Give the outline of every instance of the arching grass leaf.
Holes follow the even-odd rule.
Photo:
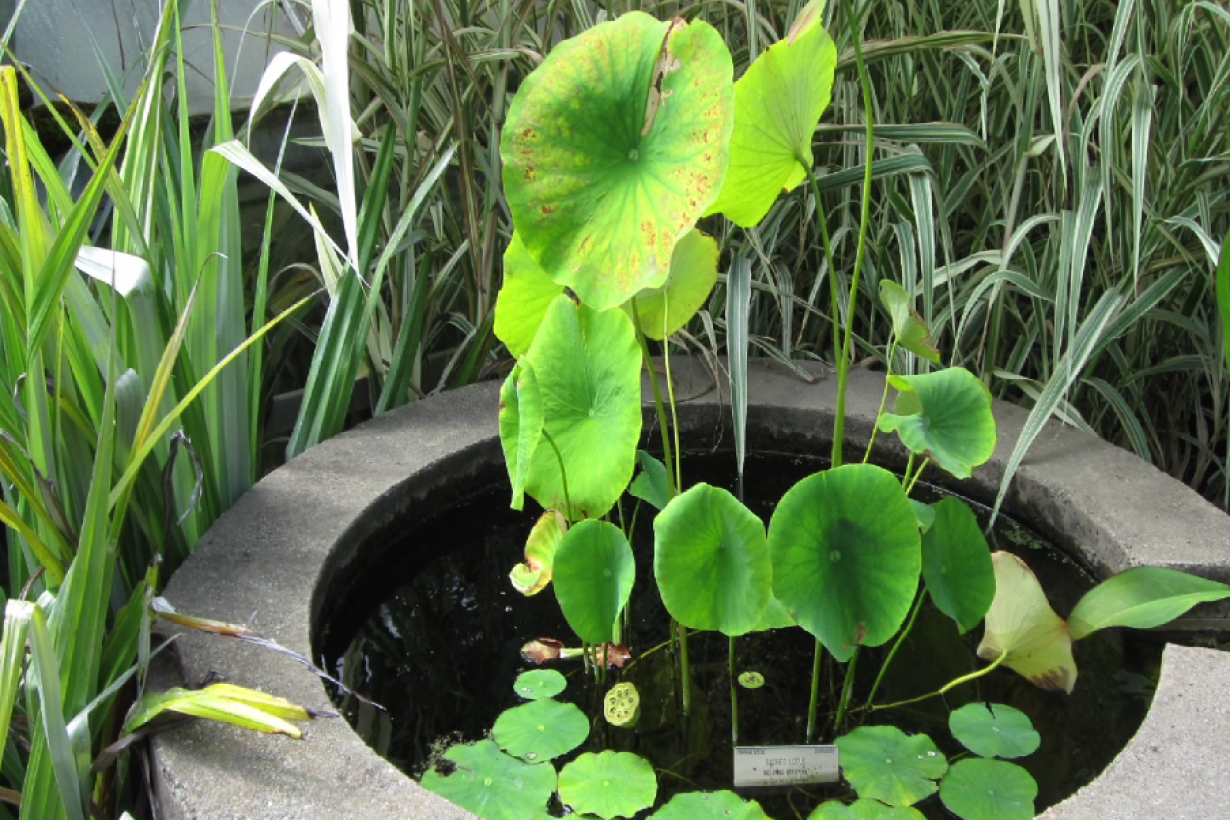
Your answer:
[[[524,552],[525,562],[514,567],[509,576],[514,587],[524,595],[530,596],[537,594],[551,582],[556,549],[567,531],[567,524],[563,515],[556,511],[546,511],[539,519],[528,536]]]
[[[983,659],[992,660],[1007,652],[1004,664],[1043,689],[1071,692],[1077,677],[1077,671],[1071,650],[1072,639],[1067,624],[1053,611],[1036,577],[1021,559],[1009,553],[1000,551],[992,554],[996,585],[995,598],[985,618],[985,633],[976,653]]]
[[[757,802],[753,800],[745,800],[730,790],[708,793],[690,793],[676,794],[666,805],[650,816],[650,820],[769,820]]]
[[[956,621],[963,634],[980,624],[995,595],[995,578],[990,549],[974,514],[964,502],[949,496],[931,507],[935,512],[935,522],[922,536],[923,576],[932,599],[940,610]]]
[[[563,613],[570,626],[581,640],[594,645],[613,641],[615,621],[629,597],[635,578],[635,568],[632,550],[620,529],[612,524],[591,519],[578,523],[569,530],[557,549],[554,570],[554,587]]]
[[[556,670],[530,670],[520,674],[514,682],[514,691],[521,697],[528,700],[537,700],[545,698],[550,698],[564,691],[566,687],[566,678]]]
[[[787,38],[773,45],[757,59],[735,85],[735,112],[729,171],[719,197],[708,212],[721,213],[743,228],[758,224],[781,193],[793,189],[806,178],[806,171],[813,163],[811,142],[820,118],[829,103],[837,57],[835,45],[821,25],[822,0],[814,0],[801,11]]]
[[[878,426],[885,432],[896,431],[904,444],[915,453],[927,454],[946,470],[959,478],[969,478],[973,468],[989,460],[994,451],[996,436],[990,392],[978,378],[964,368],[949,368],[945,370],[914,376],[890,376],[890,382],[897,390],[915,393],[922,410],[910,415],[882,414]]]
[[[499,424],[500,438],[513,491],[511,507],[518,510],[523,508],[525,487],[533,462],[533,456],[539,445],[544,425],[544,412],[542,400],[532,366],[527,362],[519,362],[504,382],[500,391]]]
[[[947,808],[963,820],[1031,820],[1035,815],[1033,802],[1037,794],[1037,784],[1029,773],[1018,765],[1002,761],[970,758],[956,762],[941,784],[940,798]]]
[[[593,27],[556,47],[522,83],[511,104],[501,143],[504,185],[513,220],[529,252],[556,283],[571,287],[585,303],[601,310],[620,305],[642,289],[664,284],[677,240],[688,232],[718,194],[725,176],[734,111],[733,64],[719,33],[705,22],[662,22],[637,11]]]
[[[692,629],[715,630],[733,636],[751,631],[758,623],[771,595],[772,570],[764,526],[761,520],[726,490],[700,483],[673,499],[654,520],[655,541],[654,572],[665,607],[678,622]]]
[[[661,287],[644,289],[630,303],[638,312],[642,329],[646,336],[655,340],[663,340],[683,327],[706,302],[717,280],[718,250],[716,241],[693,228],[681,238],[675,247],[666,281]]]
[[[773,570],[773,593],[783,606],[840,661],[847,661],[857,645],[878,646],[892,638],[908,613],[916,591],[921,567],[920,535],[915,514],[895,475],[874,465],[852,464],[807,477],[790,489],[781,500],[770,523],[769,544]]]
[[[665,465],[661,461],[644,451],[638,451],[637,457],[641,470],[630,486],[629,491],[633,496],[650,504],[659,510],[665,508],[670,499],[669,479]]]
[[[863,726],[834,741],[840,750],[842,767],[846,780],[855,788],[860,798],[878,800],[893,806],[909,806],[935,793],[938,787],[936,782],[948,769],[947,760],[927,735],[908,735],[893,726]]]
[[[556,786],[556,774],[553,766],[528,764],[501,752],[494,741],[484,740],[472,745],[460,745],[450,748],[443,756],[458,767],[452,775],[444,776],[433,770],[426,772],[421,781],[422,787],[445,798],[485,820],[530,820],[542,813]]]
[[[657,789],[656,776],[650,763],[639,755],[623,752],[606,751],[596,754],[586,752],[564,767],[559,774],[559,795],[563,803],[579,814],[592,814],[607,820],[617,817],[631,817],[640,811],[653,805]]]
[[[537,700],[506,710],[497,718],[492,731],[494,739],[505,752],[530,762],[540,762],[552,759],[571,751],[585,741],[589,734],[589,719],[575,704],[563,703],[547,698]]]
[[[1003,704],[984,704],[980,702],[967,704],[949,715],[949,727],[955,739],[971,751],[983,757],[1017,758],[1031,754],[1038,749],[1041,739],[1027,715],[1016,708]]]
[[[514,233],[504,256],[504,273],[503,284],[498,294],[495,312],[494,327],[496,335],[514,357],[523,356],[529,349],[549,306],[563,291],[563,287],[552,281],[539,264],[526,250],[518,234]]]
[[[1073,640],[1078,640],[1099,629],[1116,626],[1149,628],[1161,625],[1181,615],[1197,603],[1230,598],[1230,586],[1181,572],[1159,567],[1136,567],[1109,578],[1084,595],[1073,610],[1069,620]]]

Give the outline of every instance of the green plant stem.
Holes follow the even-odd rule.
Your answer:
[[[865,708],[871,706],[889,667],[904,641],[912,629],[926,597],[926,589],[925,585],[921,588],[904,630],[900,632],[892,648],[882,664],[876,679],[866,701]]]
[[[926,457],[915,472],[905,489],[907,496],[911,494],[925,468],[931,461],[931,457]]]
[[[668,400],[671,416],[671,429],[674,440],[675,485],[676,493],[682,493],[681,450],[680,445],[676,403],[671,372],[669,345],[669,338],[663,344],[663,352]],[[667,299],[664,295],[664,305]]]
[[[687,631],[685,626],[677,623],[680,655],[680,667],[682,683],[681,699],[682,711],[685,717],[690,714],[690,668],[688,652]]]
[[[839,318],[840,310],[836,282],[836,272],[831,240],[816,178],[811,164],[802,157],[795,157],[806,170],[813,192],[821,238],[830,280],[830,305],[833,348],[835,363],[840,354],[841,342]],[[833,457],[833,466],[839,466],[840,462],[839,448],[835,447]]]
[[[876,415],[876,423],[873,427],[863,461],[864,464],[869,462],[879,430],[878,421],[885,411],[890,389],[889,378],[892,374],[892,368],[898,343],[895,338],[889,350],[886,367],[885,380],[881,403]]]
[[[646,338],[642,330],[638,311],[634,308],[631,312],[637,339],[642,351],[645,366],[648,371],[654,395],[656,412],[661,433],[665,463],[669,465],[672,461],[672,448],[666,422],[666,416],[660,387]],[[672,499],[677,492],[672,474],[668,466],[667,472],[668,486],[668,494]]]
[[[901,484],[907,495],[911,475],[916,458],[915,453],[911,452],[908,457],[907,464],[902,476]]]
[[[846,674],[835,720],[835,732],[840,733],[844,726],[845,720],[852,694],[857,664],[861,647],[856,646],[846,669]]]
[[[817,638],[815,648],[808,712],[808,719],[805,738],[805,743],[813,743],[816,735],[816,726],[819,684],[823,653],[823,643]]]
[[[876,711],[909,705],[942,695],[958,686],[987,675],[999,666],[1006,658],[1008,653],[1004,651],[992,663],[981,669],[953,680],[936,691],[906,700],[882,705],[875,705],[869,704],[858,711]]]
[[[561,473],[561,477],[562,487],[565,499],[566,513],[566,517],[569,521],[573,521],[572,510],[565,469],[561,454],[551,435],[544,428],[542,431],[542,436],[550,445],[555,454]]]
[[[738,729],[739,725],[737,695],[735,637],[729,636],[729,665],[732,732],[732,746],[738,746]]]

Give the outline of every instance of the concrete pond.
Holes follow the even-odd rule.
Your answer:
[[[499,383],[487,382],[404,407],[326,442],[267,476],[216,523],[168,586],[164,596],[179,612],[248,626],[305,657],[318,658],[321,635],[342,596],[355,593],[353,580],[373,571],[373,542],[399,518],[427,514],[425,498],[438,495],[441,482],[465,484],[502,463],[496,417]],[[200,720],[155,737],[155,789],[166,816],[175,820],[288,820],[294,818],[418,819],[471,818],[467,812],[429,793],[373,752],[342,718],[316,720],[304,726],[304,740],[267,736]],[[1167,566],[1230,583],[1230,518],[1181,484],[1120,449],[1053,421],[1042,430],[1014,479],[1003,509],[1078,557],[1101,578],[1140,565]],[[1170,644],[1163,654],[1161,677],[1149,712],[1137,734],[1099,778],[1042,815],[1047,820],[1175,820],[1224,817],[1230,802],[1230,653]],[[837,385],[818,371],[814,384],[754,360],[749,377],[749,423],[752,437],[812,453],[826,451]],[[190,681],[216,670],[233,683],[266,690],[318,711],[334,708],[321,680],[287,656],[243,642],[185,633],[178,639]],[[698,364],[674,360],[682,435],[707,441],[729,433],[727,386]],[[994,458],[967,482],[945,485],[979,501],[992,501],[1027,414],[1019,408],[996,402],[999,442]],[[847,434],[851,448],[865,448],[882,394],[883,374],[856,369],[850,381]],[[1207,606],[1189,612],[1185,625],[1225,630],[1225,607]],[[892,437],[877,439],[877,457],[888,466],[904,463],[904,452]],[[158,684],[177,685],[167,669],[160,670]]]

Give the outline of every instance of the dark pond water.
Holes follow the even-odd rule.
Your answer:
[[[523,542],[539,513],[507,510],[509,493],[498,475],[491,490],[464,500],[434,518],[390,535],[400,555],[361,588],[373,591],[368,600],[351,602],[325,642],[326,661],[346,685],[388,708],[384,712],[349,696],[334,698],[347,719],[375,750],[415,778],[452,742],[478,740],[487,734],[500,712],[521,702],[512,689],[513,678],[528,667],[518,651],[528,641],[547,636],[576,644],[550,589],[527,599],[511,588],[507,572],[522,559]],[[1080,674],[1072,696],[1041,691],[1009,670],[999,670],[940,698],[855,719],[896,725],[908,732],[927,732],[949,757],[961,752],[947,732],[948,713],[971,701],[1009,703],[1028,714],[1043,737],[1040,749],[1021,761],[1039,783],[1038,811],[1064,798],[1100,773],[1138,728],[1151,700],[1163,643],[1155,637],[1125,630],[1107,630],[1077,643],[1073,650]],[[570,678],[564,696],[598,717],[584,751],[612,748],[643,754],[659,769],[659,804],[676,791],[731,788],[732,766],[727,638],[702,632],[689,640],[694,690],[692,717],[680,720],[673,696],[674,657],[667,651],[653,651],[624,670],[612,670],[605,686],[587,681],[578,664],[556,666]],[[740,745],[803,743],[815,640],[798,628],[740,637],[737,642],[738,668],[764,674],[765,686],[739,692]],[[928,605],[891,666],[876,703],[894,702],[929,692],[986,664],[974,655],[982,631],[959,637],[953,623]],[[1064,617],[1093,582],[1081,567],[1046,546],[1024,527],[1000,517],[991,547],[1018,553],[1038,575],[1056,611]],[[668,618],[653,585],[651,511],[643,506],[636,528],[638,572],[631,605],[633,624],[628,642],[635,658],[665,641]],[[760,453],[749,457],[746,467],[747,504],[767,522],[777,501],[797,480],[825,466],[821,460]],[[601,717],[601,695],[618,679],[631,680],[642,693],[642,725],[660,728],[637,733],[608,729]],[[772,818],[803,816],[819,801],[841,794],[841,787],[817,787],[769,796],[755,795]],[[685,479],[733,488],[733,456],[723,453],[686,456]],[[886,652],[865,651],[858,664],[858,683],[865,698]],[[826,671],[824,714],[831,713],[841,678]],[[932,817],[949,817],[935,796],[918,807]],[[939,496],[925,488],[914,496],[928,502]],[[625,498],[624,511],[631,517],[634,502]]]

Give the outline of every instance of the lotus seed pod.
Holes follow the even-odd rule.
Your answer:
[[[618,683],[606,694],[604,701],[604,716],[609,723],[618,727],[631,728],[635,726],[640,716],[640,701],[639,694],[633,683]]]

